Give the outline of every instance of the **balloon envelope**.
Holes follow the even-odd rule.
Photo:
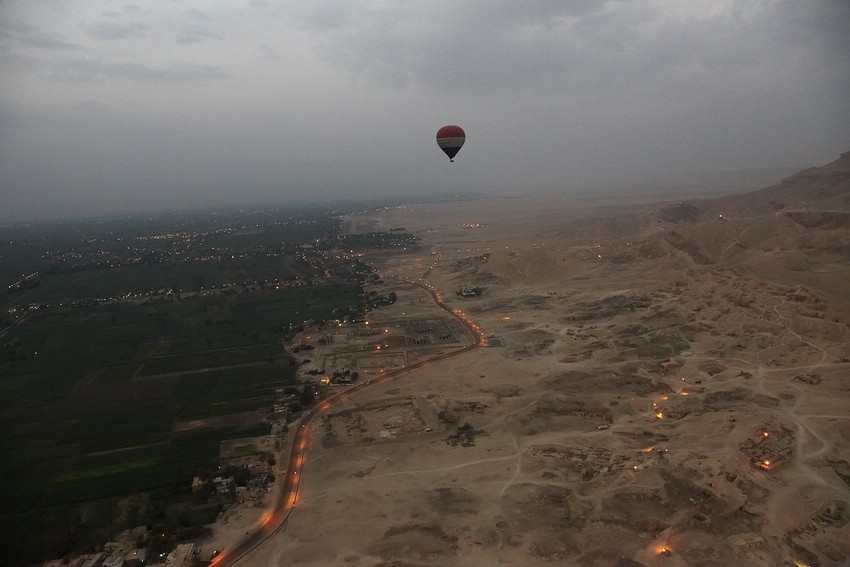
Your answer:
[[[451,161],[459,151],[465,142],[465,132],[459,126],[453,125],[447,125],[440,128],[437,133],[436,138],[438,146],[444,151]]]

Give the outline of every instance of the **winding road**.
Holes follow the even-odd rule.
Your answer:
[[[286,469],[282,471],[278,481],[282,478],[283,484],[279,498],[273,510],[266,512],[259,526],[235,546],[224,550],[211,561],[210,567],[228,567],[235,564],[282,527],[296,505],[302,474],[303,457],[309,445],[310,423],[314,415],[328,410],[335,404],[342,401],[360,390],[392,379],[400,375],[421,368],[438,361],[462,354],[486,345],[486,338],[482,330],[462,312],[451,308],[443,302],[441,294],[433,287],[421,281],[403,280],[407,283],[419,287],[428,292],[437,306],[453,315],[470,330],[475,340],[473,344],[394,370],[382,373],[368,381],[355,385],[344,391],[336,393],[321,401],[310,411],[305,412],[298,420],[290,424],[290,431],[293,431]]]

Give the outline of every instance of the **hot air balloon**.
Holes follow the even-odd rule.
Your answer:
[[[437,133],[436,138],[438,146],[444,151],[449,158],[452,163],[455,157],[465,142],[465,132],[459,126],[453,125],[447,125],[440,128]]]

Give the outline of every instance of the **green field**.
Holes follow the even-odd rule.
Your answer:
[[[119,530],[143,523],[169,534],[185,534],[198,524],[213,520],[221,505],[214,500],[200,500],[187,489],[193,477],[216,471],[221,440],[269,433],[275,390],[295,384],[296,361],[284,350],[285,337],[305,320],[334,318],[336,309],[357,305],[362,289],[357,281],[314,274],[288,254],[259,258],[246,255],[228,261],[203,261],[52,272],[40,257],[30,263],[16,255],[16,268],[48,270],[35,287],[6,293],[2,301],[7,311],[0,351],[0,473],[0,525],[4,535],[0,551],[6,564],[18,564],[90,548]],[[314,277],[314,285],[195,294],[83,304],[78,300],[112,296],[121,290],[139,290],[197,285],[200,280],[213,287],[234,281],[280,280]],[[292,226],[217,235],[211,242],[234,251],[281,242],[281,237],[315,239],[335,225],[330,221]],[[25,321],[9,328],[9,308],[39,302],[50,306],[29,310]],[[247,420],[222,419],[195,430],[174,427],[183,421],[241,415],[254,416]],[[8,244],[0,250],[5,259],[15,246]]]

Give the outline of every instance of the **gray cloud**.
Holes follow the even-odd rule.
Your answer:
[[[191,18],[197,20],[205,22],[210,22],[211,18],[205,13],[197,9],[193,8],[186,11],[185,14]]]
[[[79,51],[83,50],[83,46],[66,40],[57,34],[50,34],[33,26],[21,22],[9,23],[4,23],[0,20],[0,37],[7,42],[17,43],[23,46],[41,50],[56,51]]]
[[[88,34],[94,38],[106,40],[127,39],[127,38],[144,36],[148,29],[146,24],[139,22],[133,22],[121,23],[109,20],[102,20],[93,22],[86,27]]]
[[[194,43],[203,41],[208,39],[223,40],[225,35],[215,29],[215,22],[205,13],[196,9],[189,9],[182,16],[186,23],[181,23],[177,33],[176,39],[178,43]]]
[[[49,214],[202,204],[347,196],[575,191],[578,187],[656,179],[670,172],[815,165],[850,149],[850,59],[850,4],[844,0],[716,0],[548,1],[480,0],[413,3],[330,0],[204,4],[200,9],[165,0],[119,5],[99,1],[74,4],[5,0],[0,5],[0,168],[4,173],[4,214]],[[455,165],[448,169],[432,138],[437,127],[451,121],[466,127],[469,138]]]
[[[749,79],[754,70],[771,66],[773,71],[815,63],[814,56],[839,57],[840,49],[819,49],[811,44],[824,40],[809,29],[802,37],[798,30],[809,20],[813,27],[825,28],[830,41],[848,46],[846,38],[841,41],[837,22],[850,23],[846,10],[831,2],[832,18],[810,14],[818,9],[785,11],[789,3],[766,2],[680,21],[669,19],[663,9],[641,2],[544,2],[529,6],[514,2],[468,2],[449,8],[446,4],[423,12],[399,5],[376,13],[352,10],[347,3],[311,3],[297,12],[298,20],[321,37],[321,54],[325,60],[345,70],[398,88],[414,82],[436,90],[469,93],[500,89],[557,91],[566,87],[582,90],[621,86],[643,80],[646,87],[652,81],[665,88],[667,80],[704,84]],[[794,55],[783,59],[774,51],[781,47]],[[807,60],[795,62],[795,54]]]
[[[218,33],[200,26],[188,26],[177,32],[175,39],[177,43],[185,44],[201,42],[210,39],[223,40],[223,36]]]
[[[176,63],[154,66],[135,63],[105,62],[90,58],[69,58],[50,68],[47,75],[51,80],[84,83],[121,79],[157,85],[173,85],[224,78],[229,75],[225,70],[216,66]]]
[[[267,43],[262,43],[258,48],[263,58],[264,58],[270,61],[279,61],[281,58],[279,51]]]

